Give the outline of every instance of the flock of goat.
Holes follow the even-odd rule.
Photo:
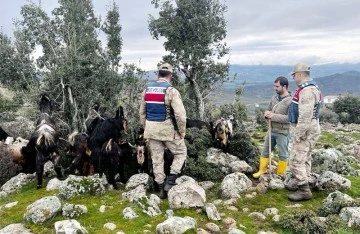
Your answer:
[[[103,119],[98,117],[94,119],[88,129],[87,133],[81,133],[75,132],[70,135],[66,146],[67,155],[73,159],[69,167],[63,168],[59,151],[59,135],[56,129],[54,121],[51,117],[51,113],[54,105],[53,101],[46,95],[41,95],[40,108],[41,113],[37,122],[37,125],[27,144],[11,150],[10,155],[15,163],[21,164],[23,173],[32,173],[36,172],[37,178],[37,188],[41,188],[43,181],[44,163],[50,160],[52,161],[58,178],[64,178],[64,174],[74,173],[85,176],[96,173],[105,174],[109,183],[116,189],[115,175],[119,173],[121,182],[125,183],[124,168],[124,163],[134,155],[133,148],[136,147],[136,158],[138,165],[138,172],[142,172],[152,174],[151,154],[147,140],[143,138],[143,130],[140,130],[134,146],[127,142],[122,142],[122,137],[126,132],[126,121],[122,107],[119,107],[114,118],[107,118]],[[191,128],[195,127],[200,129],[205,126],[210,132],[215,146],[223,150],[227,151],[231,137],[235,127],[235,115],[233,114],[226,118],[222,118],[214,122],[209,124],[199,120],[193,120],[187,119],[186,127]],[[164,153],[165,163],[164,168],[168,175],[173,157],[170,151],[166,149]]]

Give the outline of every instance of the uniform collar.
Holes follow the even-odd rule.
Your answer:
[[[165,82],[170,83],[166,78],[158,78],[157,82]]]
[[[307,80],[306,80],[302,82],[299,84],[298,83],[298,87],[302,87],[308,85],[308,83],[309,83],[313,80],[311,79]]]

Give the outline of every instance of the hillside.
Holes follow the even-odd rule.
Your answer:
[[[350,204],[348,200],[342,201],[340,196],[350,196],[354,204],[358,204],[360,195],[360,176],[346,176],[351,182],[351,188],[329,195],[331,191],[323,191],[313,188],[313,200],[296,203],[288,201],[287,196],[291,193],[283,188],[269,189],[263,184],[267,177],[262,180],[253,180],[250,176],[252,187],[242,192],[240,198],[227,198],[220,196],[221,180],[217,181],[205,190],[207,206],[196,208],[171,208],[171,199],[160,200],[157,207],[161,213],[150,214],[145,212],[148,206],[146,198],[133,202],[128,201],[122,194],[130,191],[122,183],[119,190],[107,190],[102,194],[83,193],[68,197],[63,197],[57,208],[51,215],[45,212],[48,216],[44,222],[34,223],[35,219],[28,220],[30,210],[35,214],[34,218],[43,217],[41,209],[28,209],[40,199],[58,196],[69,189],[36,189],[35,182],[29,182],[25,184],[17,183],[18,190],[2,197],[0,192],[0,233],[16,233],[2,231],[7,225],[18,223],[33,233],[45,234],[54,233],[58,222],[60,223],[67,219],[73,219],[87,231],[75,233],[101,233],[105,234],[122,233],[175,233],[156,231],[158,225],[168,220],[168,216],[184,217],[188,216],[195,220],[194,227],[187,231],[177,233],[197,234],[216,233],[277,233],[281,234],[296,233],[341,233],[346,234],[359,233],[359,222],[343,221],[339,215],[341,208],[346,207]],[[325,145],[332,145],[344,154],[335,154],[340,158],[336,161],[329,155],[323,155],[330,161],[323,161],[322,157],[313,163],[313,170],[318,166],[325,165],[323,169],[331,165],[342,170],[346,169],[349,161],[354,169],[359,169],[360,163],[351,150],[355,142],[360,141],[360,132],[351,129],[359,129],[356,125],[349,127],[340,126],[322,131],[322,135],[315,148],[322,151]],[[249,132],[253,141],[260,147],[265,133],[255,125],[253,131]],[[83,187],[91,185],[90,181],[85,178],[80,184],[76,183],[76,187]],[[150,189],[147,193],[147,197],[155,197],[158,193]],[[130,210],[135,213],[133,217],[125,216],[124,210]],[[328,197],[335,198],[336,202],[328,204],[324,202]],[[219,218],[214,219],[209,210],[213,211]],[[71,208],[73,205],[80,205],[77,209]],[[333,148],[328,152],[339,152]],[[49,211],[49,206],[43,209]],[[31,233],[22,231],[17,233]],[[51,179],[46,178],[46,183]],[[243,186],[239,182],[238,187]],[[348,227],[348,223],[354,226]],[[113,225],[114,229],[110,229]]]
[[[343,73],[323,77],[315,78],[314,79],[318,84],[324,96],[329,95],[336,95],[349,93],[350,94],[360,95],[360,72],[354,71],[351,71]],[[255,99],[262,100],[267,99],[274,95],[274,91],[272,86],[272,82],[266,82],[256,85],[249,85],[245,86],[245,90],[243,96],[247,99]],[[294,91],[296,88],[295,82],[288,80],[290,81],[289,88],[290,91]],[[229,88],[224,92],[228,93],[232,93],[234,91]]]

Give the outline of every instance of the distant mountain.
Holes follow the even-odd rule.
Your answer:
[[[290,78],[292,77],[288,75],[292,70],[294,66],[269,65],[231,65],[230,70],[230,74],[237,74],[237,77],[235,83],[240,84],[245,81],[249,84],[256,84],[267,81],[270,82],[274,80],[277,76],[284,76]],[[343,73],[349,71],[356,71],[360,72],[360,63],[354,64],[348,64],[330,63],[332,64],[315,65],[311,67],[311,74],[313,78],[319,77],[323,77],[339,73]]]
[[[318,84],[324,96],[328,95],[351,94],[360,95],[360,71],[350,71],[339,74],[335,74],[317,78],[313,78]],[[271,97],[275,93],[273,89],[273,80],[270,82],[263,82],[262,84],[254,85],[246,85],[243,96],[246,98],[257,99],[267,99]],[[295,83],[289,80],[289,90],[293,91],[297,88]]]

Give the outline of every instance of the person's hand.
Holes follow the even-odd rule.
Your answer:
[[[181,140],[182,139],[186,138],[185,137],[185,133],[180,133]]]
[[[271,111],[265,111],[264,115],[266,119],[267,118],[271,118],[273,114]]]

